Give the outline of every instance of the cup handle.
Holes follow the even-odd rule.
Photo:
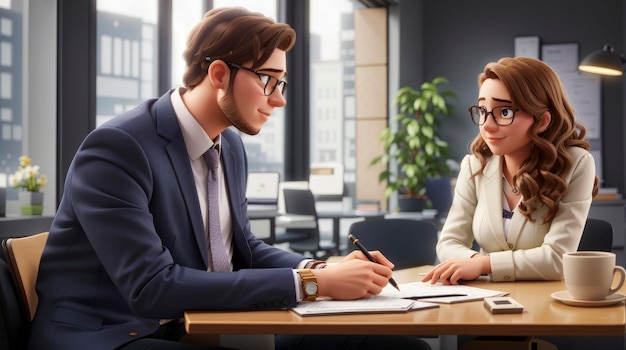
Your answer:
[[[617,271],[620,275],[620,281],[616,287],[612,288],[611,287],[609,291],[609,295],[610,295],[618,291],[623,285],[625,281],[626,277],[626,270],[621,266],[615,266],[614,269],[614,275],[613,273],[614,277]]]

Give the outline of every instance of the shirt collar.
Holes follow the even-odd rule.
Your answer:
[[[172,105],[178,120],[188,153],[191,160],[195,160],[203,155],[207,150],[215,145],[220,145],[221,139],[221,134],[216,138],[215,142],[211,140],[197,121],[189,111],[183,101],[181,95],[185,93],[187,89],[183,87],[179,87],[172,92],[170,96]],[[220,153],[221,151],[221,147],[219,147]]]

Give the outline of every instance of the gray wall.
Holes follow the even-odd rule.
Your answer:
[[[456,113],[441,128],[442,137],[452,144],[455,159],[459,161],[466,152],[468,145],[477,132],[477,127],[472,124],[467,113],[467,107],[475,102],[478,93],[477,76],[488,62],[497,60],[503,56],[514,56],[514,38],[521,36],[539,36],[541,44],[578,43],[580,59],[592,51],[601,49],[606,42],[612,44],[618,53],[626,52],[626,7],[621,0],[582,1],[554,0],[499,1],[495,0],[400,0],[400,4],[390,10],[390,16],[400,23],[401,30],[397,33],[390,31],[390,48],[400,47],[397,52],[390,50],[390,96],[399,86],[410,85],[417,86],[422,82],[438,76],[446,76],[450,81],[449,87],[458,94],[459,98],[455,103]],[[623,77],[602,77],[602,143],[592,143],[592,147],[601,147],[603,151],[604,187],[618,187],[624,194],[625,180],[624,142],[625,128],[625,118]]]

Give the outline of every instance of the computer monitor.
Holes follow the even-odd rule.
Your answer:
[[[341,200],[345,193],[344,174],[344,168],[342,163],[332,162],[321,162],[319,163],[312,163],[310,167],[309,184],[309,188],[318,200],[321,198]]]
[[[277,205],[278,199],[280,176],[279,172],[250,172],[248,175],[246,195],[249,204],[268,204]]]

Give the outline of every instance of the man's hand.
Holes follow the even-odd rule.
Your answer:
[[[366,298],[379,294],[389,281],[392,275],[393,264],[378,251],[370,252],[372,256],[377,262],[371,262],[359,251],[354,251],[347,256],[339,263],[330,265],[325,268],[312,270],[317,278],[319,295],[332,297],[333,299],[344,300],[348,300]]]
[[[381,252],[377,251],[369,251],[369,253],[376,261],[378,263],[388,267],[392,269],[394,268],[394,264],[385,257]],[[342,262],[354,259],[358,259],[368,261],[370,260],[359,250],[354,250],[346,256],[341,260]]]

